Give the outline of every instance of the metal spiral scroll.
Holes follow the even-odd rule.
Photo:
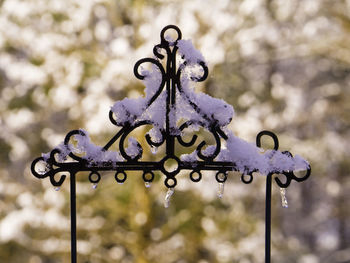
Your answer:
[[[147,101],[143,110],[147,110],[164,91],[166,93],[165,122],[163,126],[157,127],[161,134],[161,140],[155,141],[149,133],[145,135],[146,141],[150,147],[158,147],[165,144],[165,155],[159,162],[142,161],[143,149],[141,144],[137,141],[138,153],[131,157],[125,148],[125,140],[134,130],[146,125],[157,126],[154,121],[141,119],[137,116],[128,116],[128,122],[119,122],[112,110],[108,113],[111,123],[121,128],[109,141],[105,146],[101,147],[102,151],[108,151],[116,142],[123,160],[115,162],[100,162],[85,159],[72,151],[69,141],[77,135],[87,136],[82,130],[74,130],[68,133],[64,141],[63,148],[56,148],[51,151],[48,157],[40,157],[34,160],[31,167],[33,175],[41,179],[49,177],[52,184],[57,187],[62,185],[66,177],[64,173],[75,174],[81,171],[89,171],[89,181],[94,184],[100,182],[102,171],[115,171],[115,178],[118,183],[123,183],[127,178],[127,170],[142,171],[142,179],[148,183],[154,181],[154,171],[161,171],[166,177],[164,182],[167,188],[175,187],[177,183],[176,175],[182,170],[189,170],[189,177],[194,183],[202,180],[202,170],[216,171],[215,179],[220,183],[225,182],[229,171],[237,171],[236,165],[232,162],[215,160],[221,150],[222,141],[226,141],[228,137],[219,125],[217,120],[203,112],[199,106],[190,100],[181,85],[181,75],[188,65],[185,59],[177,68],[177,42],[183,37],[179,28],[173,25],[168,25],[160,33],[161,42],[153,48],[154,58],[144,58],[135,63],[134,70],[135,77],[141,80],[146,78],[139,70],[144,63],[150,63],[161,73],[161,80],[159,86]],[[170,118],[171,108],[176,106],[176,94],[180,95],[193,109],[196,113],[202,117],[203,122],[196,120],[188,120],[178,126]],[[198,142],[198,136],[194,134],[189,141],[185,141],[182,136],[184,130],[192,125],[204,127],[215,139],[214,151],[209,154],[204,154],[203,150],[207,144],[205,140]],[[292,171],[274,172],[279,175],[274,179],[280,187],[287,188],[293,179],[298,182],[306,180],[310,176],[311,168],[309,168],[303,177],[297,177]],[[176,142],[184,147],[190,147],[198,143],[196,149],[197,161],[182,161],[176,156],[175,149]],[[197,82],[204,81],[208,75],[208,69],[204,61],[197,61],[197,65],[202,68],[202,76],[191,76],[191,80]],[[257,146],[261,147],[261,137],[265,135],[274,138],[274,150],[278,150],[278,140],[276,135],[268,131],[261,131],[257,137]],[[242,174],[241,178],[244,183],[251,183],[253,179],[253,172],[260,172],[256,170],[251,171],[247,167],[246,172]],[[169,30],[174,30],[178,37],[174,40],[168,40],[165,33]],[[171,162],[176,168],[170,169],[166,166]],[[57,173],[61,174],[59,178],[54,178]],[[284,182],[279,178],[285,176]],[[291,156],[289,152],[282,153]],[[160,62],[166,58],[165,63]]]
[[[275,181],[280,188],[287,188],[290,184],[292,180],[294,180],[298,182],[300,182],[304,181],[308,179],[311,173],[311,167],[309,166],[305,173],[306,174],[301,177],[297,177],[294,173],[293,171],[283,171],[281,172],[277,171],[273,171],[268,175],[272,175],[276,174]],[[274,143],[273,150],[275,150],[271,152],[272,155],[277,151],[279,147],[279,143],[278,138],[273,132],[264,130],[266,131],[262,131],[257,135],[256,140],[256,145],[257,147],[261,147],[261,141],[263,136],[268,136],[272,138]],[[250,173],[243,174],[241,175],[241,179],[244,183],[248,184],[252,182],[253,180],[253,173],[259,171],[256,170],[252,171],[248,172]],[[283,151],[282,154],[284,154],[290,157],[293,157],[291,153],[288,151]],[[278,177],[284,176],[285,178],[284,182]]]

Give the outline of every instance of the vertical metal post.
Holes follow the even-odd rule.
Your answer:
[[[266,185],[265,214],[265,263],[270,263],[271,259],[271,201],[272,181],[272,174],[268,174],[266,178]]]
[[[76,231],[76,185],[75,172],[70,173],[70,204],[71,212],[70,210],[71,222],[71,263],[76,263],[77,261],[77,250]]]

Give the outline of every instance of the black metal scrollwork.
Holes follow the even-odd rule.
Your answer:
[[[127,170],[142,171],[142,179],[148,183],[154,181],[154,171],[161,171],[166,177],[164,183],[168,188],[176,187],[177,182],[176,175],[183,170],[190,170],[189,178],[194,182],[202,180],[202,170],[216,171],[215,177],[218,183],[223,183],[227,180],[228,172],[238,170],[234,162],[216,160],[222,149],[222,142],[227,140],[228,138],[219,123],[213,116],[209,115],[195,103],[185,91],[181,81],[182,75],[188,66],[194,66],[184,57],[177,68],[179,59],[177,55],[178,43],[182,38],[182,34],[179,28],[173,25],[169,25],[160,32],[161,43],[153,47],[154,58],[144,58],[135,63],[134,70],[135,77],[144,81],[148,76],[140,70],[143,64],[149,63],[160,75],[159,85],[154,89],[153,94],[149,94],[143,106],[146,112],[165,92],[164,124],[160,124],[125,110],[126,120],[121,121],[113,110],[108,113],[111,123],[121,128],[100,151],[107,152],[117,142],[121,158],[114,161],[105,161],[91,160],[84,157],[84,153],[75,152],[73,140],[78,136],[87,137],[86,133],[81,130],[74,130],[68,133],[60,147],[53,149],[49,155],[35,159],[32,164],[31,169],[34,176],[41,179],[48,177],[54,186],[61,186],[67,175],[61,175],[60,179],[55,179],[55,174],[69,173],[74,174],[81,171],[89,172],[89,179],[91,183],[97,184],[100,180],[102,171],[115,171],[115,178],[118,183],[124,183],[127,178]],[[154,139],[150,133],[145,134],[146,141],[150,147],[159,147],[165,144],[165,154],[160,161],[142,161],[144,150],[139,142],[135,142],[136,153],[130,154],[126,146],[126,140],[134,130],[149,124],[159,130],[160,138]],[[198,141],[199,137],[195,134],[187,141],[183,139],[184,130],[191,127],[192,125],[201,127],[208,131],[214,138],[215,144],[209,146],[205,140],[199,142],[196,148],[196,159],[188,161],[182,160],[176,156],[175,147],[177,141],[183,147],[193,147]],[[203,120],[184,120],[182,124],[176,123],[171,116],[174,108],[179,107],[176,103],[177,97],[181,97]],[[296,177],[293,171],[274,172],[277,176],[274,181],[281,187],[288,187],[292,180],[299,182],[307,179],[312,171],[309,167],[303,177]],[[201,74],[189,76],[191,81],[198,82],[204,81],[208,75],[208,68],[204,61],[198,60],[195,65],[200,68]],[[274,142],[274,151],[278,150],[279,144],[277,136],[269,131],[262,131],[257,135],[256,144],[260,148],[262,136],[270,136]],[[248,169],[241,176],[242,181],[247,184],[253,182],[253,173],[259,170],[252,171]],[[171,39],[166,36],[167,31],[175,31],[176,39]],[[281,154],[292,156],[288,151]],[[285,177],[284,183],[279,177]],[[212,147],[210,152],[206,147]],[[168,165],[173,166],[169,169]],[[161,62],[166,59],[165,63]]]

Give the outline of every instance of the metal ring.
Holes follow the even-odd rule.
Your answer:
[[[144,181],[147,182],[152,182],[154,179],[154,173],[151,171],[145,171],[142,176]],[[147,178],[147,175],[150,175],[151,177],[152,178]]]
[[[191,172],[190,175],[190,179],[194,182],[199,182],[202,178],[202,173],[201,175],[200,171],[197,171],[195,170]],[[195,176],[196,174],[197,176],[197,177]]]
[[[120,171],[116,172],[115,176],[115,180],[119,183],[124,183],[127,178],[127,176],[125,172],[123,171]],[[123,176],[123,178],[119,178],[118,175],[119,175],[122,174]]]
[[[101,176],[98,172],[92,171],[89,175],[89,181],[92,183],[96,183],[96,184],[100,181],[101,177]],[[95,179],[92,177],[97,176],[97,178]]]
[[[164,42],[164,41],[169,42],[166,40],[165,33],[168,29],[174,29],[177,33],[177,39],[174,40],[174,42],[175,42],[181,39],[182,38],[182,34],[180,30],[177,26],[173,25],[169,25],[165,27],[164,27],[162,31],[161,32],[160,37],[161,35],[161,41]]]
[[[241,177],[242,182],[246,184],[250,184],[253,180],[253,176],[252,173],[247,173],[249,174],[242,174]],[[244,177],[249,176],[249,179],[248,180]]]
[[[177,181],[175,177],[170,177],[166,178],[164,182],[166,187],[168,188],[172,188],[176,186],[177,185]],[[168,182],[171,181],[173,182]]]
[[[160,161],[161,165],[161,170],[167,177],[168,175],[170,179],[171,178],[177,174],[178,174],[181,169],[180,164],[181,162],[179,158],[175,156],[167,156]],[[170,170],[166,167],[169,160],[173,160],[175,161],[177,166],[176,167],[174,170]]]
[[[217,182],[222,183],[224,183],[227,179],[227,173],[224,171],[220,171],[216,173],[216,178]],[[223,178],[220,178],[221,175],[223,175]]]

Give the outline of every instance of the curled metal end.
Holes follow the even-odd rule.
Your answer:
[[[150,134],[148,132],[145,136],[145,138],[148,144],[152,147],[158,147],[162,145],[164,143],[165,139],[164,132],[162,132],[162,137],[161,141],[157,142],[154,142],[152,139]]]
[[[278,150],[279,146],[279,143],[277,135],[270,131],[266,130],[260,132],[259,133],[256,138],[256,143],[257,147],[261,147],[261,139],[263,135],[268,136],[272,138],[274,142],[274,150]]]
[[[198,64],[202,67],[203,71],[203,75],[199,77],[197,76],[195,77],[191,76],[191,80],[196,82],[200,82],[205,81],[208,76],[209,71],[207,66],[204,61],[200,61]]]
[[[49,160],[53,161],[52,156],[48,160],[44,160],[46,159],[42,157],[39,157],[32,162],[31,167],[31,171],[34,176],[40,179],[45,179],[43,178],[50,177],[50,181],[53,186],[58,187],[62,185],[66,177],[66,175],[61,175],[59,179],[57,180],[56,181],[55,176],[59,171],[60,173],[60,168],[58,168],[54,169],[52,164]],[[51,156],[57,154],[57,150],[56,152],[52,151]]]
[[[52,185],[56,187],[60,187],[63,183],[66,178],[66,175],[61,175],[59,179],[60,180],[56,180],[54,177],[54,174],[53,174],[51,175],[50,176],[50,181]]]
[[[88,135],[82,130],[71,130],[66,136],[64,140],[64,144],[69,150],[69,143],[72,137],[76,135],[84,136],[84,137]],[[69,156],[73,159],[77,161],[82,162],[84,161],[84,159],[76,155],[71,151],[70,150]]]
[[[293,173],[292,171],[293,177],[293,179],[298,182],[301,182],[307,180],[311,174],[311,166],[309,165],[307,169],[304,171],[306,171],[304,175],[300,177],[296,176],[294,171]]]
[[[275,177],[275,180],[278,186],[282,188],[287,188],[290,184],[292,180],[292,172],[286,171],[281,173],[283,174],[285,178],[285,182],[282,182],[279,177]]]
[[[208,155],[203,154],[202,152],[203,148],[207,143],[204,141],[201,142],[198,146],[196,150],[197,150],[197,154],[200,159],[207,161],[211,161],[215,158],[216,158],[219,153],[220,153],[221,147],[221,143],[220,138],[218,134],[215,130],[216,129],[210,129],[212,135],[214,136],[216,144],[215,145],[215,151]]]
[[[279,187],[283,188],[287,188],[290,184],[292,180],[299,182],[305,181],[309,177],[311,173],[311,168],[309,164],[304,175],[300,177],[299,177],[295,175],[295,171],[288,171],[276,172],[274,173],[278,175],[275,177],[275,181]],[[256,142],[257,147],[261,147],[261,139],[263,135],[268,136],[272,138],[274,142],[274,150],[277,151],[279,147],[279,143],[278,138],[274,133],[270,131],[266,130],[262,131],[257,135]],[[293,158],[293,155],[288,151],[283,151],[282,154],[286,155],[291,158]],[[285,181],[281,180],[281,176],[285,177]]]
[[[38,157],[32,162],[31,167],[31,171],[34,176],[40,179],[42,179],[48,176],[49,176],[50,171],[52,170],[52,166],[42,157]]]

